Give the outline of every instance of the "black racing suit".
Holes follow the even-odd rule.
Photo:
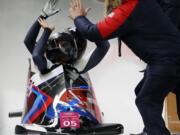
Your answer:
[[[40,38],[37,42],[36,44],[36,40],[39,33],[41,27],[38,21],[39,20],[36,20],[29,30],[25,38],[24,42],[27,48],[32,55],[33,60],[35,64],[38,68],[41,73],[44,74],[50,72],[55,66],[54,64],[53,66],[49,68],[47,65],[47,60],[45,56],[46,48],[46,44],[48,40],[51,33],[51,31],[49,28],[45,28]],[[96,42],[96,48],[91,55],[87,63],[82,71],[78,71],[81,73],[84,73],[96,66],[103,58],[109,49],[110,45],[109,46],[109,42],[105,41],[101,41],[103,42]],[[41,15],[40,17],[42,17]]]
[[[74,22],[77,28],[82,34],[86,38],[92,41],[100,41],[110,39],[116,37],[120,38],[138,57],[148,64],[147,69],[143,78],[137,86],[135,90],[136,94],[136,104],[142,117],[145,126],[145,130],[148,135],[170,135],[170,133],[166,127],[164,121],[162,117],[163,103],[165,98],[169,92],[175,88],[179,77],[180,61],[180,33],[177,28],[169,19],[164,13],[162,9],[156,0],[123,0],[121,5],[120,5],[102,21],[100,21],[96,24],[91,23],[85,16],[79,16],[75,18]]]

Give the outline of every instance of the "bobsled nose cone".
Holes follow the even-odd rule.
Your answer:
[[[23,127],[24,126],[16,125],[15,130],[15,134],[25,134],[29,131],[25,130],[27,129]]]

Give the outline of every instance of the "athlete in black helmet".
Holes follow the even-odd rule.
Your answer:
[[[70,65],[75,67],[76,68],[77,63],[81,58],[85,51],[87,42],[80,34],[76,29],[70,29],[66,30],[68,31],[55,33],[50,37],[51,34],[54,29],[54,27],[49,26],[45,19],[57,13],[59,10],[54,9],[55,4],[55,0],[50,0],[46,5],[41,14],[41,15],[30,28],[25,38],[24,42],[27,48],[32,55],[34,63],[38,67],[39,71],[43,74],[47,73],[56,67],[56,65],[62,64],[63,65]],[[107,52],[109,48],[109,44],[106,40],[101,42],[96,42],[97,47],[93,52],[90,57],[85,64],[83,63],[81,67],[77,66],[77,69],[79,73],[83,73],[87,71],[97,65],[105,55]],[[39,40],[36,42],[37,37],[41,27],[45,30],[44,31],[41,36]]]
[[[58,32],[52,35],[49,39],[47,43],[46,54],[48,59],[52,61],[64,64],[71,63],[72,63],[77,60],[81,58],[84,53],[84,52],[86,48],[87,41],[84,39],[79,35],[78,36],[78,32],[71,30],[73,29],[69,29],[65,32],[60,33]]]

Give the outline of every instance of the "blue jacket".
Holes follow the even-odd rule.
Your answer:
[[[175,24],[178,29],[180,30],[180,0],[157,0],[160,5],[165,13],[169,17],[173,24]]]
[[[95,24],[89,21],[85,16],[81,16],[77,17],[74,21],[76,27],[82,34],[86,38],[92,41],[96,41],[110,39],[117,37],[119,37],[138,57],[144,61],[149,64],[168,65],[175,65],[180,64],[180,34],[177,28],[173,25],[169,19],[164,13],[162,9],[156,0],[123,0],[123,3],[116,8],[115,10],[102,20]]]

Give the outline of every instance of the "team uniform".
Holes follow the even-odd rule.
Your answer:
[[[45,55],[47,48],[47,43],[49,38],[51,34],[51,30],[49,28],[45,28],[41,36],[37,42],[36,41],[38,35],[41,27],[38,21],[36,20],[29,30],[25,38],[24,42],[27,48],[32,55],[33,60],[35,64],[40,72],[40,73],[45,74],[49,72],[55,68],[60,64],[57,62],[54,63],[47,59]],[[71,63],[70,65],[77,69],[79,73],[84,73],[96,66],[103,58],[109,49],[110,44],[106,41],[102,41],[104,42],[96,42],[96,47],[93,51],[89,56],[89,57],[85,59],[81,59]],[[64,58],[59,58],[62,59]],[[58,55],[57,53],[56,55]]]
[[[145,130],[148,135],[171,135],[165,125],[164,121],[162,117],[163,103],[165,98],[170,91],[174,89],[178,83],[178,79],[180,75],[180,34],[177,28],[169,19],[164,13],[164,12],[156,0],[123,0],[121,5],[118,6],[112,13],[107,16],[104,20],[100,21],[96,24],[91,23],[85,16],[78,16],[74,21],[76,28],[82,33],[84,37],[92,41],[100,41],[110,39],[117,37],[121,39],[134,53],[148,65],[143,78],[137,86],[135,90],[136,96],[136,104],[142,117],[145,126]]]
[[[30,133],[37,134],[55,134],[60,135],[89,134],[100,135],[119,134],[123,133],[123,126],[120,124],[102,123],[101,113],[97,103],[94,91],[92,86],[91,81],[87,72],[94,67],[100,62],[107,52],[109,48],[109,43],[106,41],[96,42],[96,48],[90,54],[88,58],[84,60],[82,57],[86,48],[86,41],[77,33],[73,33],[72,29],[66,33],[65,32],[52,34],[50,38],[51,31],[49,28],[45,28],[40,38],[36,44],[36,39],[38,34],[41,27],[37,19],[30,29],[24,41],[27,48],[32,55],[34,63],[38,68],[41,74],[37,73],[32,75],[31,67],[29,67],[29,71],[27,85],[27,91],[26,95],[25,106],[23,112],[21,124],[16,125],[15,130],[15,134],[26,134]],[[49,60],[52,62],[50,66],[48,66]]]
[[[158,0],[158,1],[166,15],[168,15],[168,16],[173,24],[177,27],[180,32],[180,1],[178,0]],[[178,116],[180,120],[180,81],[179,82],[176,87],[173,91],[174,92],[176,96],[177,110]],[[180,80],[180,78],[178,79]]]

